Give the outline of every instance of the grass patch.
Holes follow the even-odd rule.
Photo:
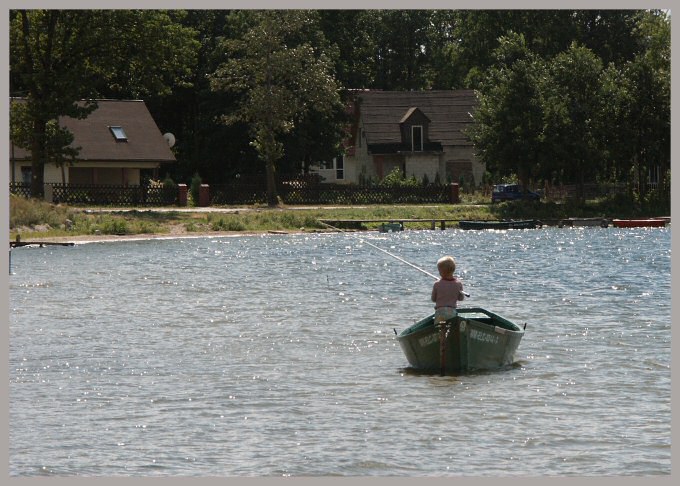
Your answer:
[[[186,232],[223,231],[247,232],[284,231],[314,231],[328,229],[318,220],[395,220],[406,219],[443,220],[480,220],[525,219],[557,220],[572,217],[600,217],[609,219],[618,218],[646,217],[640,205],[621,197],[588,201],[583,204],[570,203],[518,201],[495,204],[478,202],[489,199],[479,193],[473,203],[464,198],[462,204],[402,205],[376,205],[356,207],[336,207],[303,209],[292,206],[273,208],[259,206],[241,207],[233,212],[203,212],[134,210],[108,212],[101,210],[91,210],[47,203],[43,201],[10,195],[10,238],[14,239],[18,233],[24,239],[31,238],[101,234],[122,235],[147,234],[164,234],[170,232],[180,224]],[[430,229],[431,222],[408,223],[408,229]],[[361,229],[377,229],[381,222],[361,224]],[[455,226],[447,222],[447,227]]]
[[[10,195],[10,213],[9,218],[10,228],[29,227],[41,225],[49,225],[50,227],[57,228],[61,225],[65,225],[67,220],[73,220],[77,211],[71,208],[59,206],[35,199],[29,199],[14,195]]]
[[[94,212],[61,205],[56,205],[37,200],[10,195],[10,239],[15,239],[19,233],[24,238],[73,236],[79,235],[107,234],[111,235],[164,233],[168,232],[168,222],[178,218],[178,213],[156,214],[149,212],[132,211],[128,212]]]

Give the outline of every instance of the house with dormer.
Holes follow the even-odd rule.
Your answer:
[[[481,183],[485,165],[475,157],[473,144],[464,131],[473,123],[472,114],[477,102],[474,90],[386,91],[363,90],[355,92],[351,108],[353,121],[343,156],[321,164],[317,171],[327,183],[358,183],[369,180],[379,181],[397,167],[405,177],[415,176],[419,181],[426,177],[431,183],[438,178],[443,183],[460,181],[462,176],[467,182]]]
[[[144,177],[156,178],[162,165],[177,162],[171,150],[169,140],[172,136],[162,134],[143,100],[97,100],[98,107],[86,119],[76,119],[62,116],[59,120],[60,126],[67,128],[74,136],[72,146],[81,148],[76,160],[61,167],[53,163],[45,163],[43,176],[45,184],[121,185],[126,186],[140,185]],[[31,152],[10,143],[10,182],[29,183],[32,176]],[[11,103],[22,103],[21,99],[13,98]]]

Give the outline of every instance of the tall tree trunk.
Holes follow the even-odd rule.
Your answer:
[[[643,200],[646,194],[647,190],[647,175],[645,172],[645,167],[643,163],[638,163],[637,170],[638,168],[638,177],[639,195],[641,200]]]
[[[275,162],[272,160],[268,160],[266,164],[266,170],[267,192],[267,201],[269,206],[277,206],[279,201],[278,200],[278,195],[276,186],[275,167]]]

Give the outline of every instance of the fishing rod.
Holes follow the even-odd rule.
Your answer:
[[[440,278],[433,274],[400,257],[369,242],[358,236],[353,233],[349,233],[353,236],[357,237],[361,241],[366,244],[396,259],[437,280]],[[323,225],[341,232],[347,233],[347,231],[333,226],[322,221],[318,221]],[[464,292],[462,293],[467,297],[471,296],[468,293]]]

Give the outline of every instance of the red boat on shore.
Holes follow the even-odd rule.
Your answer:
[[[666,224],[666,220],[659,218],[652,218],[648,219],[613,219],[612,223],[614,227],[622,228],[645,227],[664,227]]]

